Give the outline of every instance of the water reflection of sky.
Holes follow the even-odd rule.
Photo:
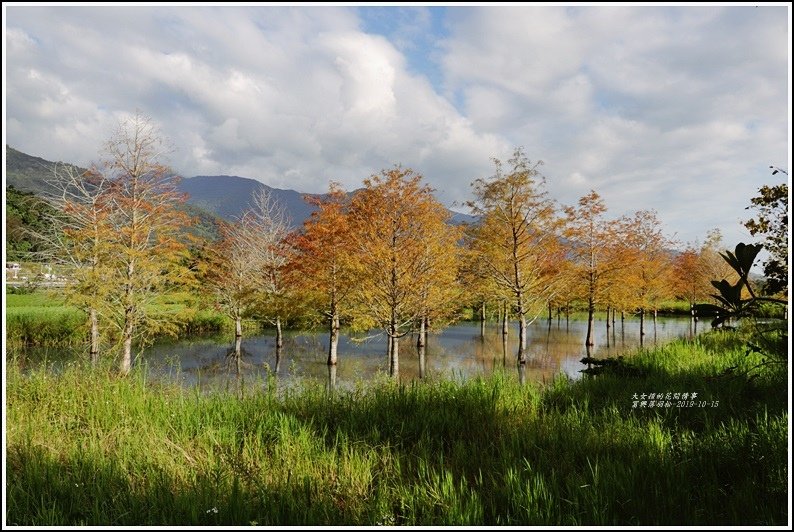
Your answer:
[[[146,349],[139,361],[145,363],[154,378],[177,381],[189,386],[198,385],[203,388],[232,390],[242,386],[270,386],[274,384],[281,388],[299,386],[308,380],[326,382],[329,378],[327,359],[328,339],[326,331],[311,332],[286,332],[283,349],[278,353],[272,332],[242,338],[238,359],[234,339],[230,336],[195,337],[183,340],[160,343]],[[517,327],[512,323],[505,343],[499,324],[489,323],[482,337],[479,322],[464,322],[430,334],[423,361],[418,355],[415,334],[401,338],[399,352],[399,380],[408,382],[424,376],[461,380],[504,370],[517,375],[516,356],[518,348]],[[528,355],[523,377],[527,380],[548,382],[561,373],[576,380],[586,366],[579,361],[588,354],[584,346],[587,322],[555,320],[539,320],[528,326]],[[373,333],[361,342],[342,333],[338,348],[339,360],[334,377],[337,386],[347,388],[389,371],[385,335]],[[591,357],[602,358],[620,355],[640,346],[639,320],[617,321],[608,333],[604,320],[595,323],[595,344],[590,351]],[[695,334],[689,319],[678,318],[659,318],[654,326],[653,319],[646,320],[644,347]],[[42,356],[29,349],[26,353],[31,360]]]

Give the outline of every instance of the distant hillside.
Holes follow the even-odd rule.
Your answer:
[[[183,179],[179,185],[180,191],[189,194],[188,203],[202,208],[228,220],[237,220],[249,206],[254,193],[260,189],[265,189],[284,209],[293,227],[298,227],[308,218],[315,209],[305,201],[305,197],[323,198],[324,194],[307,194],[288,189],[279,189],[270,187],[256,180],[238,176],[218,175],[216,176],[199,176]],[[477,217],[449,210],[452,224],[473,223]]]
[[[85,169],[66,163],[59,162],[57,163],[23,153],[6,145],[6,186],[14,186],[16,190],[41,194],[48,189],[47,181],[53,177],[54,167],[63,165],[82,173]]]
[[[261,189],[267,190],[276,202],[283,207],[293,227],[299,226],[310,216],[314,209],[304,200],[304,196],[323,197],[316,194],[304,194],[296,191],[273,188],[253,179],[236,176],[218,175],[220,176],[199,176],[183,179],[178,186],[180,191],[188,194],[188,203],[209,211],[227,220],[234,220],[240,217],[245,210],[251,206],[251,200],[255,192]]]
[[[49,161],[39,157],[31,156],[6,145],[6,207],[7,211],[6,226],[6,250],[10,260],[20,260],[25,252],[36,251],[36,246],[27,234],[28,229],[41,229],[38,225],[39,212],[47,207],[42,197],[48,190],[48,180],[52,178],[53,170],[56,166],[69,168],[81,174],[85,169],[66,163]],[[216,240],[220,235],[219,226],[220,220],[214,213],[189,202],[182,209],[195,220],[189,232],[200,239]]]
[[[45,230],[43,223],[44,217],[53,213],[52,207],[34,193],[21,191],[9,185],[6,189],[6,204],[5,237],[7,260],[12,261],[30,260],[32,254],[34,255],[44,250],[31,237],[30,232],[40,233]]]
[[[313,212],[314,208],[304,200],[305,195],[320,198],[324,194],[307,194],[292,190],[272,188],[254,179],[236,176],[218,175],[216,176],[198,176],[182,179],[178,185],[179,191],[188,194],[187,204],[191,207],[189,211],[200,219],[198,234],[217,235],[217,223],[211,219],[215,216],[231,221],[238,218],[249,207],[255,191],[265,188],[278,203],[282,205],[293,227],[299,227]],[[53,168],[57,165],[67,165],[80,172],[85,170],[67,163],[56,163],[23,153],[6,145],[7,166],[6,164],[7,186],[12,186],[21,191],[41,194],[47,190],[47,180],[52,176]],[[477,219],[472,216],[450,211],[452,224],[471,223]]]

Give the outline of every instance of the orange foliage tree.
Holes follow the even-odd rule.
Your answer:
[[[289,269],[291,277],[297,288],[311,303],[313,307],[320,310],[329,324],[329,336],[328,365],[337,365],[337,350],[341,318],[348,312],[351,293],[360,285],[362,269],[355,257],[348,211],[348,197],[337,183],[331,183],[329,192],[320,198],[307,196],[306,200],[317,208],[304,223],[303,231],[295,236],[293,241],[296,251]]]
[[[349,223],[352,228],[351,237],[355,260],[361,268],[361,281],[355,293],[359,315],[385,331],[389,342],[390,374],[396,376],[399,370],[398,340],[419,325],[433,312],[444,307],[451,292],[438,288],[454,283],[457,274],[455,246],[460,234],[459,229],[447,224],[448,212],[433,196],[432,189],[422,183],[422,176],[410,169],[397,166],[364,180],[364,188],[355,195],[351,203]]]
[[[688,302],[691,310],[697,302],[709,301],[714,288],[710,280],[726,279],[733,283],[738,282],[738,275],[719,254],[726,251],[722,243],[722,236],[719,229],[713,229],[708,232],[703,243],[689,243],[684,251],[680,253],[674,258],[673,271],[673,287],[675,296]]]
[[[626,265],[623,281],[630,294],[629,299],[634,307],[640,310],[640,336],[645,335],[644,320],[646,310],[652,310],[655,318],[659,303],[674,295],[671,284],[673,265],[671,253],[675,243],[664,235],[661,222],[654,210],[640,210],[626,220],[626,228],[622,240],[626,245],[630,258]]]
[[[626,265],[627,259],[621,248],[619,224],[607,219],[605,215],[607,209],[599,194],[592,190],[580,199],[577,206],[566,207],[567,221],[565,232],[569,245],[568,253],[571,261],[571,278],[574,288],[583,295],[587,302],[588,312],[588,323],[585,346],[594,346],[593,333],[594,314],[597,305],[607,301],[609,292],[615,287],[618,271]]]
[[[107,288],[107,313],[111,322],[119,329],[122,346],[120,373],[127,374],[131,369],[133,339],[144,340],[152,332],[176,332],[176,324],[159,316],[157,320],[152,319],[149,311],[155,299],[168,291],[192,281],[192,274],[185,266],[187,251],[181,231],[189,222],[189,218],[175,207],[185,199],[176,189],[176,176],[159,160],[165,155],[165,143],[149,117],[137,113],[122,123],[106,145],[107,158],[99,170],[108,182],[109,206],[111,213],[107,219],[110,229],[110,269],[115,273]]]
[[[55,165],[45,198],[54,209],[45,212],[44,231],[33,236],[43,242],[41,258],[67,266],[69,272],[65,289],[66,298],[72,304],[84,310],[88,316],[90,332],[90,358],[93,365],[99,362],[100,338],[100,315],[104,312],[102,305],[111,282],[112,272],[109,267],[111,243],[114,237],[109,219],[112,212],[109,191],[110,184],[103,174],[95,170],[81,172],[69,165]]]

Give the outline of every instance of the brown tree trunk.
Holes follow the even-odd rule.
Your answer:
[[[238,313],[235,317],[235,337],[238,338],[242,336],[241,317]]]
[[[280,366],[282,358],[282,348],[277,347],[276,350],[276,354],[275,367],[274,371],[276,375],[277,376],[280,369]]]
[[[608,305],[606,313],[606,323],[607,333],[609,333],[610,325],[610,308]]]
[[[594,300],[591,295],[588,299],[588,321],[586,339],[585,346],[594,346],[593,336],[594,320],[595,305]]]
[[[640,336],[645,336],[644,323],[645,309],[643,308],[641,309],[640,310]]]
[[[424,317],[420,317],[419,332],[418,334],[417,345],[418,348],[424,348],[426,344],[426,321]]]
[[[527,341],[526,337],[527,333],[527,328],[526,317],[524,313],[524,308],[522,299],[520,296],[518,299],[519,329],[519,340],[518,359],[519,363],[524,364],[526,361],[526,353]]]
[[[585,346],[594,346],[593,335],[595,304],[595,279],[593,271],[589,275],[588,310],[588,322]],[[591,257],[591,266],[593,260]]]

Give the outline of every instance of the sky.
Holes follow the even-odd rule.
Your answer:
[[[548,194],[562,205],[572,205],[592,189],[602,195],[611,217],[648,209],[656,210],[667,234],[682,244],[703,240],[710,229],[720,228],[727,246],[754,240],[740,223],[754,214],[745,209],[761,185],[783,182],[784,174],[771,175],[770,164],[789,171],[791,124],[791,5],[703,6],[514,5],[504,6],[125,6],[29,6],[4,3],[4,143],[31,155],[84,165],[99,159],[101,147],[119,122],[138,110],[150,116],[174,148],[167,162],[182,176],[226,174],[254,178],[273,187],[323,193],[332,179],[352,191],[364,178],[399,163],[422,174],[444,204],[465,213],[473,179],[493,175],[493,157],[506,160],[520,146],[532,162],[541,160]]]

